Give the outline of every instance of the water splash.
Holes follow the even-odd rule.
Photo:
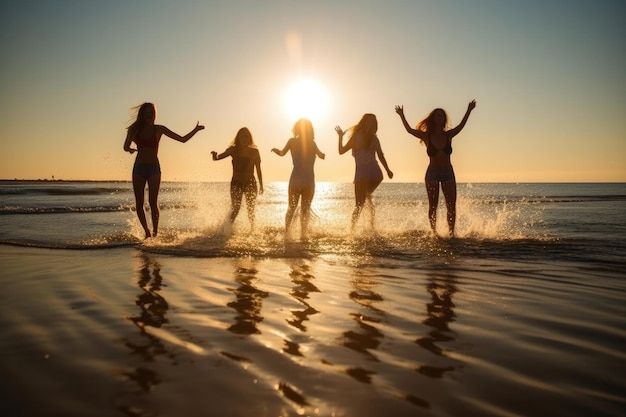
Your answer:
[[[351,185],[326,183],[317,193],[312,207],[311,232],[307,237],[300,239],[299,210],[294,218],[291,234],[284,233],[284,217],[287,207],[287,186],[282,183],[272,183],[266,187],[266,193],[260,196],[255,210],[256,220],[254,228],[247,217],[245,201],[234,225],[227,220],[230,210],[230,198],[227,184],[192,184],[169,195],[172,201],[186,201],[185,207],[167,210],[161,217],[161,229],[158,236],[142,243],[141,250],[174,254],[183,256],[274,257],[350,256],[360,259],[376,256],[391,258],[415,257],[421,253],[439,257],[449,257],[452,243],[448,242],[445,206],[441,200],[438,212],[437,236],[432,232],[427,218],[428,204],[419,194],[407,193],[407,186],[387,188],[374,198],[375,210],[374,229],[370,229],[370,213],[365,209],[354,230],[350,230],[350,217],[354,207]],[[546,238],[543,227],[541,204],[523,199],[498,199],[473,194],[471,187],[457,200],[456,238],[476,242],[510,241]],[[134,220],[131,234],[141,236],[142,231]]]
[[[460,199],[457,209],[457,233],[459,237],[475,239],[508,240],[537,239],[547,237],[542,227],[543,223],[542,217],[543,209],[539,204],[528,201],[524,199],[516,201],[505,201],[496,202],[489,200]]]

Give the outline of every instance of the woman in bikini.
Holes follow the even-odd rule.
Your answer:
[[[293,167],[289,182],[288,191],[288,207],[285,219],[285,226],[286,234],[288,234],[299,199],[301,206],[301,237],[306,237],[310,218],[310,209],[315,190],[315,185],[314,166],[316,157],[325,158],[325,154],[320,151],[314,140],[314,132],[312,124],[308,119],[299,119],[292,128],[293,137],[287,141],[285,147],[281,150],[274,148],[270,151],[280,156],[284,156],[289,150],[291,153]]]
[[[181,136],[162,125],[155,125],[156,113],[156,106],[152,103],[144,103],[137,107],[137,114],[136,119],[128,128],[123,150],[130,153],[137,153],[133,169],[133,186],[136,204],[136,210],[138,218],[145,232],[145,238],[157,235],[159,218],[158,196],[161,178],[161,171],[158,156],[158,147],[162,134],[180,142],[185,143],[204,127],[198,123],[189,134]],[[149,202],[153,228],[151,233],[148,227],[144,207],[144,195],[146,182],[148,186]],[[133,141],[137,147],[130,148]]]
[[[349,129],[352,133],[346,144],[343,144],[343,137],[346,132],[337,125],[335,129],[338,135],[338,148],[340,156],[350,149],[355,160],[355,176],[354,180],[355,198],[355,206],[351,220],[351,226],[353,231],[366,201],[370,210],[370,226],[374,227],[374,208],[371,195],[383,180],[383,175],[376,159],[377,156],[385,169],[389,178],[393,179],[393,173],[389,168],[381,147],[380,142],[376,134],[378,126],[375,114],[365,114],[356,126]]]
[[[420,139],[422,143],[425,143],[430,162],[425,175],[425,182],[429,205],[428,217],[432,231],[436,235],[436,220],[440,183],[444,196],[447,209],[447,219],[450,237],[453,237],[455,232],[456,212],[456,199],[457,193],[455,176],[450,157],[452,150],[451,141],[464,127],[471,112],[476,107],[476,101],[472,99],[461,122],[452,129],[447,129],[448,118],[446,112],[439,108],[433,110],[427,117],[417,124],[416,129],[411,128],[404,115],[403,106],[396,106],[395,111],[401,118],[403,124],[408,133]]]
[[[242,127],[237,133],[235,138],[230,146],[222,153],[218,155],[216,151],[211,152],[213,161],[220,160],[230,156],[232,160],[233,172],[230,190],[232,211],[231,209],[230,220],[231,224],[234,222],[240,210],[243,197],[244,195],[246,200],[248,215],[251,228],[254,228],[255,218],[255,210],[256,200],[259,192],[263,194],[263,180],[262,178],[260,153],[254,142],[250,130],[246,127]],[[254,176],[255,167],[259,183],[259,188],[257,191],[257,183]]]

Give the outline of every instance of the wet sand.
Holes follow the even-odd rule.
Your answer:
[[[415,263],[368,256],[325,255],[315,258],[212,258],[180,257],[127,248],[73,251],[0,246],[0,328],[2,414],[13,416],[483,416],[618,416],[626,406],[625,287],[621,273],[565,264],[552,265],[511,261],[446,259]]]

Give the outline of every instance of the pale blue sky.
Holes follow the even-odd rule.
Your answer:
[[[350,127],[365,113],[375,113],[379,121],[379,137],[397,182],[422,182],[428,160],[424,147],[403,129],[393,106],[402,103],[411,125],[416,123],[435,107],[445,108],[454,124],[459,122],[471,98],[478,103],[464,131],[455,138],[452,158],[458,182],[527,181],[626,181],[626,3],[619,0],[575,1],[452,0],[448,1],[137,1],[3,1],[0,5],[0,92],[0,178],[129,179],[134,157],[121,150],[132,107],[148,100],[157,104],[159,122],[184,135],[200,120],[207,128],[185,145],[165,139],[159,150],[164,180],[228,181],[231,175],[230,163],[210,161],[210,150],[223,151],[241,126],[249,126],[260,149],[266,181],[287,181],[292,162],[268,152],[285,144],[295,119],[285,109],[284,94],[300,75],[314,79],[325,89],[329,102],[325,114],[314,120],[317,142],[328,157],[316,165],[317,180],[351,182],[355,165],[349,154],[338,156],[334,126]]]

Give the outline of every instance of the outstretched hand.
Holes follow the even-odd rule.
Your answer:
[[[196,131],[199,131],[205,129],[205,126],[204,125],[200,125],[198,120],[196,127],[195,128]]]
[[[476,100],[472,100],[468,105],[468,111],[469,111],[473,110],[476,106]]]
[[[404,115],[403,106],[397,105],[395,107],[395,111],[398,115],[402,116]]]
[[[341,129],[339,125],[338,124],[335,128],[335,130],[341,139],[344,136],[345,132],[345,131]]]

